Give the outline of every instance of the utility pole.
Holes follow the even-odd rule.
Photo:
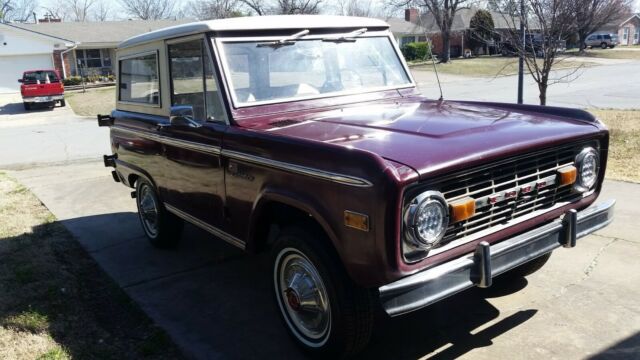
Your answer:
[[[525,23],[525,16],[524,11],[525,7],[524,4],[524,0],[520,0],[520,25],[521,45],[521,49],[519,52],[519,60],[518,83],[518,93],[517,104],[523,104],[523,91],[524,69],[524,58],[526,50],[526,39],[524,21]]]

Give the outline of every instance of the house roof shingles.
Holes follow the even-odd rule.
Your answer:
[[[95,22],[70,22],[50,23],[28,24],[12,24],[12,25],[26,30],[59,38],[66,39],[85,45],[96,44],[111,44],[115,45],[128,38],[148,32],[163,28],[194,21],[189,19],[181,20],[158,20],[148,21],[138,20]]]
[[[424,34],[426,29],[417,24],[407,21],[403,18],[395,17],[391,17],[382,19],[389,24],[391,32],[401,34]]]

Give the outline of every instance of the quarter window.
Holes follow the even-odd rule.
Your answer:
[[[119,101],[155,105],[160,105],[158,69],[158,57],[157,53],[152,53],[120,60],[119,63],[120,80],[119,87]]]

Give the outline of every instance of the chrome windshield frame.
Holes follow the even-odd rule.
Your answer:
[[[398,90],[410,88],[415,88],[416,84],[405,60],[401,53],[397,43],[390,32],[386,30],[384,31],[372,31],[358,36],[358,38],[377,37],[383,37],[388,39],[409,81],[408,83],[400,86],[396,85],[332,92],[324,94],[296,96],[279,99],[268,100],[249,102],[241,102],[237,99],[230,74],[225,51],[223,44],[228,43],[239,42],[276,41],[282,39],[284,36],[275,36],[227,37],[211,37],[222,73],[221,75],[229,97],[230,103],[234,109],[246,108],[263,105],[279,104],[298,101],[322,99],[336,97],[368,93],[391,90]],[[349,33],[331,33],[333,34],[311,35],[305,36],[297,41],[314,40],[320,40],[332,36],[339,36]]]

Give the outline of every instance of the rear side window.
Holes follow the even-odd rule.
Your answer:
[[[611,36],[609,35],[604,35],[604,39],[610,40],[611,38]]]
[[[59,83],[59,79],[57,75],[54,71],[36,71],[24,73],[23,78],[23,84],[40,84]]]
[[[119,101],[153,105],[160,105],[158,66],[158,53],[154,52],[123,59],[119,61]]]

